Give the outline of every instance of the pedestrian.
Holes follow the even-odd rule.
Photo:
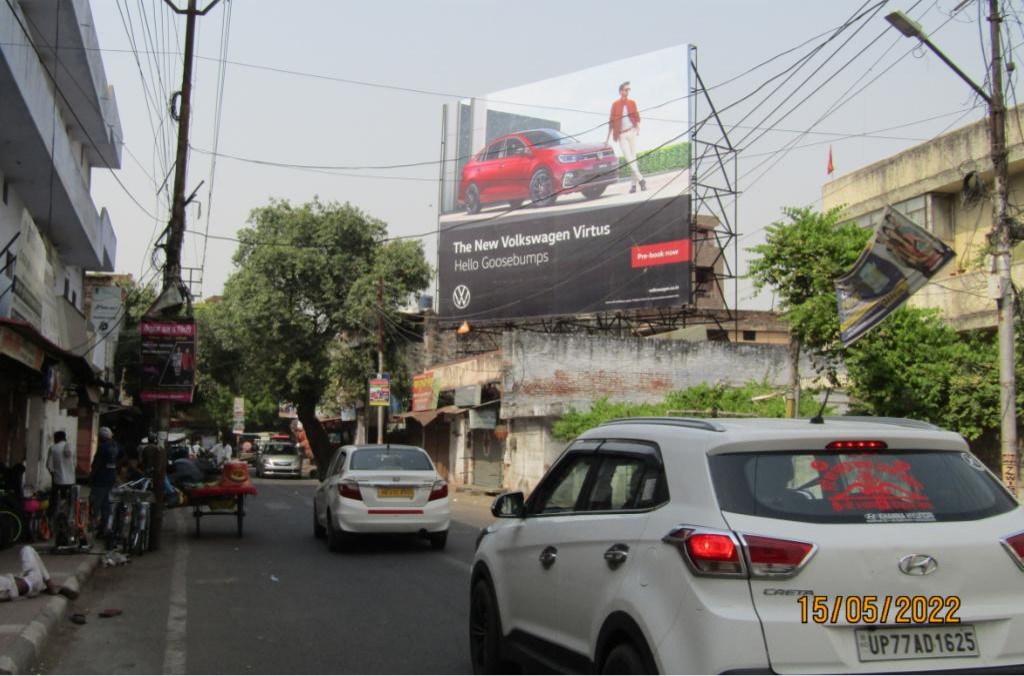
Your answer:
[[[117,479],[118,450],[117,445],[113,438],[113,434],[109,427],[101,427],[99,433],[99,442],[97,451],[92,462],[90,480],[93,515],[99,514],[99,522],[97,531],[102,532],[106,527],[109,519],[110,509],[109,495]]]
[[[232,458],[232,448],[229,442],[222,436],[218,440],[217,444],[214,445],[211,451],[215,464],[219,467]]]
[[[46,467],[51,474],[53,487],[53,494],[50,501],[50,518],[54,525],[61,503],[71,499],[72,488],[75,483],[75,453],[68,442],[64,430],[54,432],[54,442],[50,447],[46,463]]]
[[[47,569],[36,550],[30,546],[26,545],[20,550],[21,568],[20,574],[7,573],[0,575],[0,601],[9,601],[21,598],[30,598],[36,596],[44,591],[51,595],[60,594],[71,600],[78,598],[79,592],[69,587],[56,585],[51,578]]]
[[[613,102],[610,113],[608,134],[606,138],[606,144],[611,137],[618,143],[620,150],[630,169],[632,177],[630,193],[635,193],[639,184],[640,191],[646,191],[647,187],[646,182],[639,169],[636,157],[636,144],[639,133],[640,118],[636,104],[629,96],[631,89],[630,81],[626,81],[619,85],[619,93],[620,97]]]

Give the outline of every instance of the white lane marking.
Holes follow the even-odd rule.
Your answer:
[[[289,510],[294,508],[294,506],[288,503],[284,502],[261,502],[263,507],[269,510],[276,511],[280,511]]]
[[[187,654],[186,632],[187,624],[187,562],[189,551],[188,539],[185,535],[186,528],[182,510],[173,510],[175,521],[175,528],[178,534],[175,544],[175,551],[171,574],[170,597],[163,669],[163,674],[186,674]]]
[[[472,569],[470,565],[452,556],[445,554],[441,554],[440,557],[443,560],[457,567],[467,574],[471,572]]]

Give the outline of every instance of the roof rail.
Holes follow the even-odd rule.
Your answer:
[[[599,425],[603,426],[628,423],[653,424],[657,424],[691,428],[717,432],[725,432],[726,430],[723,425],[712,420],[707,419],[676,417],[644,417],[622,418],[610,420]]]
[[[851,422],[877,423],[919,429],[941,431],[945,431],[945,429],[928,422],[924,421],[907,418],[864,416],[835,416],[823,418],[826,421]]]

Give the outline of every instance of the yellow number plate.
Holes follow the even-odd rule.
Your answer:
[[[413,499],[415,490],[413,488],[378,488],[378,497],[383,498],[404,498]]]

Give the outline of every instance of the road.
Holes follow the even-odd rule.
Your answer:
[[[490,519],[487,498],[452,493],[452,526],[445,552],[434,552],[425,541],[370,538],[353,551],[335,555],[312,536],[311,505],[314,480],[256,480],[259,495],[248,501],[244,537],[236,538],[234,518],[203,518],[201,539],[195,539],[189,510],[172,510],[166,519],[161,552],[150,553],[124,566],[97,569],[71,611],[86,613],[86,625],[65,624],[55,635],[33,672],[46,674],[223,673],[470,673],[467,639],[468,577],[476,534]],[[109,607],[124,611],[119,617],[101,618],[99,612]]]

